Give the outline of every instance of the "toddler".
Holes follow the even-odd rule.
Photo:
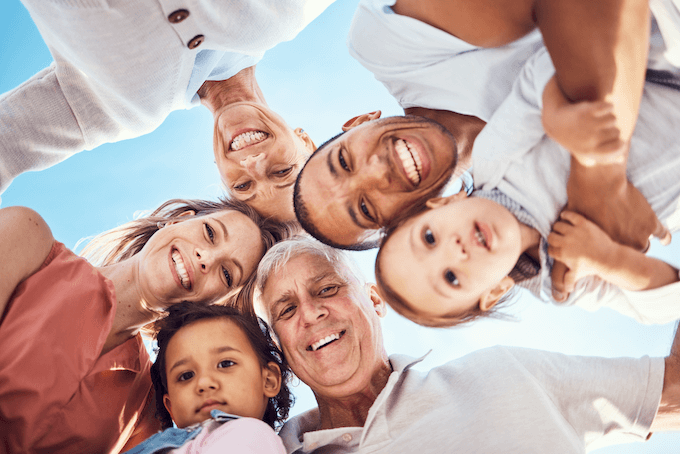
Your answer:
[[[158,416],[165,430],[151,437],[128,452],[142,454],[159,452],[184,453],[284,453],[283,443],[273,429],[286,418],[293,399],[286,383],[291,373],[280,351],[273,342],[263,322],[229,307],[200,305],[195,303],[181,303],[167,308],[168,316],[157,322],[158,356],[151,370]]]
[[[530,149],[518,149],[511,158],[495,150],[474,149],[473,172],[483,174],[482,183],[475,179],[475,190],[428,201],[425,210],[389,230],[376,260],[376,277],[381,293],[395,310],[415,322],[428,326],[450,326],[492,313],[517,282],[540,298],[551,301],[551,271],[555,258],[570,269],[565,277],[574,288],[567,301],[590,310],[606,305],[643,323],[665,323],[680,318],[678,306],[678,271],[668,264],[613,241],[594,223],[574,212],[559,212],[567,200],[566,188],[571,155],[586,162],[590,157],[582,150],[618,145],[618,134],[611,118],[611,105],[606,103],[565,103],[556,89],[544,99],[545,109],[553,109],[555,125],[546,125],[554,139],[568,146],[569,152],[545,137]],[[680,171],[680,156],[673,138],[656,135],[653,139],[669,146],[658,146],[656,154],[650,155],[635,136],[631,147],[627,170],[630,179],[648,201],[660,220],[671,230],[677,229],[680,218],[680,187],[677,176]],[[678,92],[647,83],[643,99],[643,110],[659,106],[661,100],[678,96]],[[663,117],[656,116],[653,124],[640,120],[639,129],[663,128]],[[680,117],[674,103],[663,114],[672,118]]]

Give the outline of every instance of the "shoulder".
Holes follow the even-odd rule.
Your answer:
[[[54,240],[50,228],[42,217],[35,211],[29,208],[21,206],[13,206],[0,209],[0,231],[3,237],[7,238],[11,237],[13,238],[27,241],[27,245],[37,245],[44,243],[51,245]]]
[[[3,257],[11,260],[24,262],[30,268],[37,269],[48,255],[54,241],[51,230],[43,218],[35,211],[26,207],[14,206],[0,209],[0,250]]]

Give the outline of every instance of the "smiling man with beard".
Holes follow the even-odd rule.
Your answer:
[[[280,432],[288,453],[322,453],[383,452],[388,453],[440,452],[449,445],[456,452],[476,453],[499,452],[523,454],[527,452],[576,453],[610,444],[645,440],[652,431],[680,429],[680,337],[676,336],[671,354],[666,358],[615,358],[579,357],[528,349],[497,346],[475,352],[423,373],[411,368],[420,361],[400,355],[387,355],[383,343],[380,318],[385,315],[385,304],[373,284],[365,283],[345,253],[305,238],[281,242],[270,250],[259,265],[257,286],[261,293],[262,307],[294,373],[313,390],[319,406],[289,420]]]

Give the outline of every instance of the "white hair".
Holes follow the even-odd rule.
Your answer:
[[[267,252],[258,265],[256,285],[257,290],[262,294],[270,277],[284,268],[287,263],[299,256],[307,254],[324,259],[336,269],[339,273],[344,275],[348,273],[356,278],[360,285],[364,285],[366,281],[352,257],[345,251],[328,246],[306,235],[299,235],[290,239],[277,243]]]

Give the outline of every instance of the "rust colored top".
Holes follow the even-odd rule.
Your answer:
[[[61,243],[55,242],[47,258],[39,270],[17,286],[0,323],[0,452],[101,453],[119,451],[134,430],[151,389],[149,356],[139,335],[100,356],[105,341],[113,323],[116,307],[114,285],[83,258],[77,256]]]

